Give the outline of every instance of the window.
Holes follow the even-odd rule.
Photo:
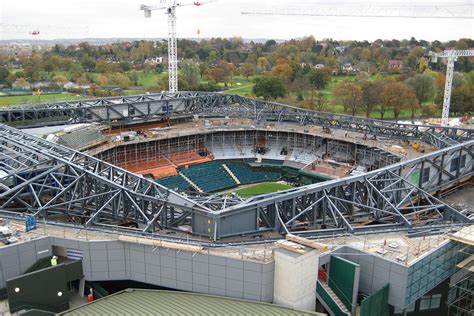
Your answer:
[[[459,163],[459,157],[456,157],[451,160],[450,168],[450,172],[454,172],[458,169]]]
[[[167,112],[168,108],[167,106],[162,106],[162,110],[163,112]]]
[[[423,169],[422,183],[425,183],[429,181],[430,175],[430,168],[428,167]]]
[[[421,297],[420,301],[419,311],[424,310],[437,309],[439,308],[441,303],[441,299],[442,295],[440,294],[436,294],[434,295]]]

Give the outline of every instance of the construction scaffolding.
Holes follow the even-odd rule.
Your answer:
[[[458,264],[453,268],[454,270],[449,283],[450,287],[448,294],[448,298],[447,302],[448,306],[448,315],[453,316],[469,316],[473,315],[474,307],[474,225],[469,226],[448,237],[454,242],[459,243],[461,246],[456,254]]]

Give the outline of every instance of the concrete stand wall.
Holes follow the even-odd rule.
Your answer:
[[[302,254],[298,254],[285,249],[276,249],[275,254],[274,292],[274,303],[288,307],[301,310],[309,310],[314,311],[316,302],[316,288],[318,268],[318,263],[319,251],[315,250]]]

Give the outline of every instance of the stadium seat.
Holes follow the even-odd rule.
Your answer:
[[[245,163],[234,162],[225,163],[238,179],[243,184],[253,183],[267,181],[278,181],[281,175],[279,172],[271,172],[259,170],[253,168]]]
[[[231,188],[237,186],[237,183],[233,180],[231,176],[224,168],[220,162],[214,161],[213,162],[205,163],[197,165],[191,165],[188,169],[184,168],[180,168],[180,172],[181,172],[193,182],[201,189],[205,192],[213,192]]]
[[[156,181],[158,183],[170,189],[178,192],[187,190],[190,188],[190,184],[182,177],[178,175],[174,176],[170,176],[162,178]]]

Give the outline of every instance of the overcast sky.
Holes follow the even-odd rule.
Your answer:
[[[178,8],[178,37],[184,38],[197,37],[197,30],[201,29],[201,37],[220,37],[241,36],[245,38],[265,38],[286,39],[312,35],[317,39],[332,38],[337,40],[350,39],[358,40],[393,39],[414,38],[429,40],[447,40],[474,37],[474,20],[430,19],[366,18],[337,17],[255,16],[240,15],[242,11],[262,10],[271,6],[285,12],[285,5],[300,6],[305,10],[314,10],[318,0],[301,0],[297,2],[290,0],[259,1],[243,0],[220,0],[199,7],[193,6]],[[141,3],[156,4],[157,0],[100,0],[0,0],[0,39],[30,38],[41,39],[76,38],[161,38],[167,36],[166,16],[160,11],[154,11],[151,19],[144,19],[142,11],[137,10]],[[474,0],[395,0],[411,3],[438,3],[461,2],[474,4]],[[36,30],[40,31],[39,37],[28,34]],[[333,1],[335,5],[354,0]],[[380,3],[380,1],[363,1],[367,3]],[[182,0],[182,2],[192,2],[196,0]]]

